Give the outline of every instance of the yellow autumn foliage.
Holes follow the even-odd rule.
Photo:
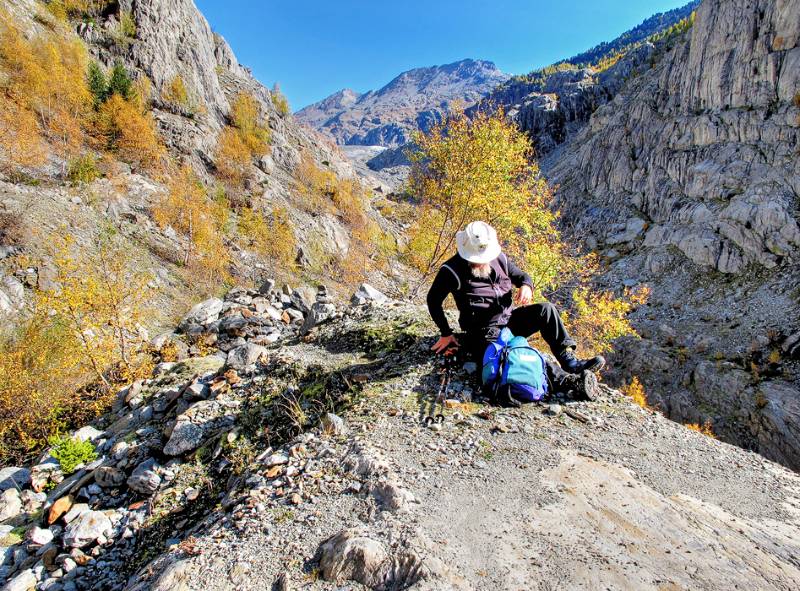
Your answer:
[[[272,102],[279,114],[285,117],[291,113],[291,109],[287,98],[283,93],[278,83],[275,83],[270,93],[270,95]]]
[[[63,20],[78,17],[85,15],[90,16],[97,15],[111,3],[110,0],[50,0],[47,4],[48,10],[55,16]]]
[[[295,187],[303,198],[298,205],[309,212],[332,211],[330,199],[337,181],[336,175],[329,169],[320,168],[309,155],[303,153],[299,164],[294,171]]]
[[[361,182],[355,178],[339,178],[332,169],[319,167],[310,156],[303,154],[299,165],[295,171],[296,188],[304,198],[300,206],[311,212],[327,211],[332,213],[337,212],[342,220],[352,228],[362,227],[368,223],[366,218],[367,192]]]
[[[84,422],[106,409],[113,394],[111,385],[131,379],[147,366],[148,358],[143,352],[141,326],[152,319],[151,291],[147,286],[149,274],[136,271],[130,253],[117,242],[112,234],[103,234],[90,244],[78,246],[68,234],[62,238],[50,236],[48,260],[54,270],[58,291],[37,291],[34,304],[27,317],[14,333],[1,335],[0,350],[0,462],[24,460],[44,446],[48,436],[64,427]]]
[[[261,113],[260,103],[248,92],[241,92],[235,98],[231,104],[230,118],[232,125],[225,127],[219,136],[215,159],[215,164],[221,177],[236,187],[240,185],[247,176],[254,157],[259,157],[267,153],[269,149],[270,134]]]
[[[76,254],[78,248],[68,234],[63,240],[56,240],[49,258],[56,272],[54,279],[59,287],[58,291],[42,291],[37,294],[37,308],[57,317],[63,321],[79,343],[83,353],[80,363],[84,372],[92,372],[99,381],[106,381],[105,372],[112,363],[120,363],[128,370],[134,365],[140,330],[145,320],[145,310],[149,299],[147,283],[152,277],[146,273],[136,273],[131,270],[135,268],[133,259],[127,251],[113,240],[113,235],[101,236],[89,249],[81,248],[81,255]]]
[[[0,99],[4,113],[1,124],[9,133],[0,135],[3,152],[10,153],[20,146],[28,145],[35,148],[29,153],[16,153],[13,160],[16,165],[36,165],[42,161],[42,140],[48,140],[64,160],[79,152],[84,138],[84,126],[92,106],[92,97],[86,85],[85,75],[87,64],[86,50],[79,40],[54,32],[45,32],[29,40],[17,27],[12,18],[6,12],[0,12]],[[35,119],[36,129],[32,124]]]
[[[648,409],[649,407],[646,396],[646,392],[638,377],[634,376],[629,384],[624,385],[620,390],[627,396],[631,398],[634,403],[643,408]]]
[[[716,439],[716,436],[713,430],[713,427],[710,421],[706,421],[706,422],[702,424],[696,423],[689,423],[684,425],[689,429],[698,432],[704,435],[713,439]]]
[[[149,171],[155,171],[161,168],[166,151],[161,141],[155,126],[155,122],[151,114],[142,110],[136,101],[127,101],[118,94],[114,94],[101,105],[97,114],[97,132],[102,139],[106,148],[114,153],[123,161]]]
[[[163,228],[169,226],[184,237],[185,245],[179,261],[189,268],[195,270],[204,280],[219,283],[227,279],[230,254],[224,242],[224,230],[228,217],[228,209],[227,204],[209,197],[206,189],[189,166],[184,166],[170,179],[166,196],[156,206],[153,213],[156,223]]]
[[[247,146],[253,156],[260,156],[266,154],[268,150],[270,136],[269,131],[262,120],[261,109],[257,100],[250,94],[246,92],[241,92],[235,98],[231,105],[231,120],[241,139]]]
[[[252,160],[252,153],[238,132],[230,127],[225,127],[219,137],[215,159],[217,170],[221,177],[236,186],[240,185],[248,173]]]
[[[12,167],[38,166],[44,163],[47,152],[47,145],[40,133],[38,122],[34,113],[30,110],[22,107],[4,95],[0,95],[0,162],[6,163]]]
[[[243,208],[239,213],[239,232],[246,241],[248,247],[252,248],[256,253],[274,263],[278,269],[288,271],[294,267],[297,248],[294,229],[286,209],[275,205],[269,215],[249,207]]]
[[[608,292],[595,292],[584,286],[572,291],[571,306],[564,316],[570,330],[581,343],[591,343],[591,354],[606,353],[612,349],[612,342],[618,338],[632,334],[633,330],[627,317],[636,304],[645,302],[650,292],[644,288],[634,291],[627,290],[625,298],[619,298]],[[582,350],[587,351],[588,347],[584,344]]]
[[[625,316],[636,303],[627,298],[620,299],[609,293],[594,293],[591,280],[597,273],[597,261],[594,255],[582,255],[574,243],[563,238],[557,226],[559,213],[554,209],[552,194],[535,161],[529,139],[500,111],[477,113],[471,120],[461,111],[425,133],[417,132],[413,138],[416,149],[410,156],[412,167],[407,189],[421,204],[409,233],[409,242],[404,254],[405,260],[422,274],[421,287],[455,251],[455,235],[471,221],[484,220],[496,228],[505,253],[531,276],[534,284],[534,300],[549,299],[564,309],[567,323],[583,354],[594,354],[610,350],[613,339],[634,333]]]
[[[552,195],[533,158],[530,142],[511,122],[506,121],[502,113],[480,113],[471,120],[462,111],[426,133],[417,132],[413,138],[418,149],[411,154],[412,168],[408,189],[411,194],[421,199],[421,209],[412,230],[406,259],[428,279],[455,249],[455,234],[473,220],[483,220],[495,227],[504,243],[505,252],[533,275],[539,295],[556,287],[560,277],[574,270],[565,267],[564,253],[567,249],[555,227],[556,215],[551,208]]]
[[[165,101],[173,103],[179,106],[184,106],[188,105],[189,99],[189,94],[183,79],[180,75],[177,75],[172,78],[165,91],[163,97]]]
[[[13,334],[4,334],[0,346],[0,460],[4,464],[24,460],[60,426],[59,410],[71,404],[74,394],[87,378],[78,364],[73,363],[78,351],[78,345],[64,322],[50,321],[42,314],[37,314],[32,320],[22,325]]]

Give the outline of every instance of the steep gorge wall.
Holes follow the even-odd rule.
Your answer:
[[[649,305],[637,311],[635,321],[645,339],[626,346],[617,362],[622,377],[641,376],[653,401],[680,421],[710,421],[721,437],[755,449],[794,468],[800,467],[800,417],[796,335],[800,325],[798,194],[800,190],[800,2],[788,0],[704,0],[691,31],[650,70],[632,77],[615,99],[595,112],[586,127],[569,143],[546,158],[543,164],[550,181],[559,186],[558,197],[567,222],[609,261],[608,284],[614,286],[648,283],[654,291]]]

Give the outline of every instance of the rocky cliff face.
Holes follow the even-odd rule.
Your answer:
[[[501,106],[509,117],[531,136],[537,154],[540,158],[570,139],[581,130],[595,111],[615,97],[628,79],[649,68],[672,43],[677,29],[690,18],[700,1],[693,1],[683,7],[654,16],[609,42],[605,42],[569,59],[523,76],[516,76],[496,88],[470,110],[493,110]]]
[[[599,108],[571,142],[544,160],[549,179],[560,187],[558,194],[567,222],[603,253],[610,266],[609,283],[614,285],[645,283],[654,289],[650,305],[637,314],[644,341],[631,344],[617,362],[623,375],[641,374],[654,399],[676,420],[710,421],[719,434],[796,468],[800,466],[797,348],[800,308],[798,293],[798,219],[800,120],[800,6],[797,2],[762,0],[757,2],[704,0],[691,31],[651,69],[633,76],[611,102]]]
[[[465,107],[470,106],[509,77],[498,70],[493,63],[481,60],[466,59],[452,64],[416,69],[404,72],[379,90],[366,92],[353,101],[356,95],[350,91],[341,91],[296,113],[298,119],[328,134],[339,144],[398,146],[407,142],[415,129],[427,129],[442,119],[452,104],[458,103]]]
[[[109,39],[109,32],[117,25],[114,15],[92,27],[79,27],[78,31],[89,43],[97,58],[109,65],[120,58],[133,73],[146,75],[152,82],[155,89],[155,112],[160,129],[170,148],[190,157],[200,167],[212,167],[218,133],[229,120],[230,101],[241,91],[248,91],[256,97],[271,129],[272,139],[271,157],[259,165],[265,175],[277,170],[290,175],[300,161],[300,155],[304,150],[317,161],[327,161],[342,175],[352,174],[352,169],[343,157],[322,138],[278,112],[267,89],[249,73],[248,69],[240,65],[226,41],[212,31],[207,21],[191,0],[121,0],[119,10],[129,12],[136,25],[136,36],[123,46]],[[160,98],[176,75],[181,77],[196,108],[189,111],[177,109]],[[255,180],[263,185],[267,178],[262,175]]]
[[[542,157],[570,139],[585,126],[592,114],[601,106],[609,102],[620,90],[631,75],[650,67],[650,60],[657,48],[651,43],[647,42],[627,53],[624,58],[608,69],[600,71],[590,67],[568,67],[529,81],[511,81],[498,87],[470,111],[479,109],[490,110],[502,107],[509,118],[515,121],[530,136],[538,157]]]

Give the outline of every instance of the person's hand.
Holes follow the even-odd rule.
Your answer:
[[[527,285],[523,285],[517,292],[516,300],[516,304],[520,306],[526,306],[531,304],[533,295],[531,287]]]
[[[445,337],[440,337],[436,343],[431,347],[431,350],[438,354],[443,353],[448,349],[452,347],[458,347],[458,341],[454,335],[450,335]]]

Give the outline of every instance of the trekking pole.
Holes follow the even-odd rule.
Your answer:
[[[425,417],[424,423],[427,427],[435,423],[443,423],[445,419],[444,413],[445,403],[449,389],[453,367],[455,363],[457,347],[451,347],[443,352],[444,358],[442,371],[442,375],[439,388],[431,409],[431,413]],[[437,407],[440,407],[440,412],[436,413]]]

